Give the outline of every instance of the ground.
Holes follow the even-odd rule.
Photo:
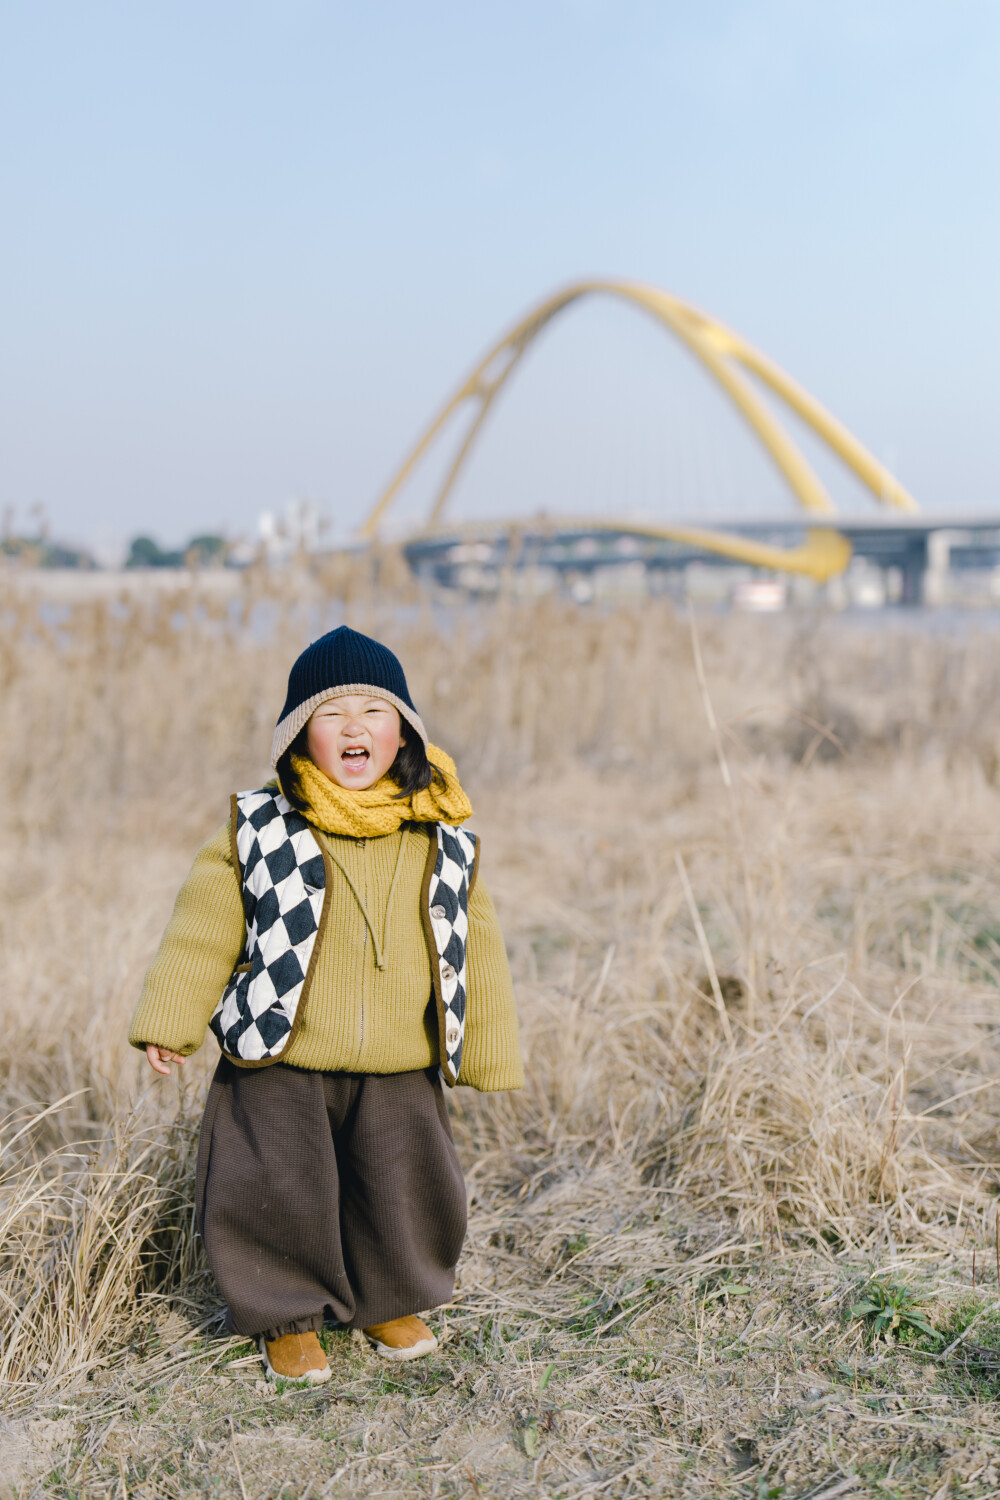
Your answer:
[[[997,1255],[1000,920],[997,657],[990,638],[816,619],[686,618],[654,603],[615,610],[527,602],[450,616],[408,604],[392,599],[332,583],[287,603],[258,578],[239,611],[206,598],[86,603],[53,615],[28,597],[1,620],[4,808],[0,1299],[3,1304],[0,1492],[12,1497],[557,1496],[935,1497],[1000,1495],[1000,1259]],[[504,925],[518,997],[527,1083],[517,1096],[448,1095],[470,1197],[470,1231],[453,1304],[432,1314],[441,1349],[409,1368],[382,1364],[359,1338],[327,1330],[334,1379],[315,1391],[267,1386],[251,1346],[228,1337],[191,1220],[191,1168],[210,1051],[191,1061],[182,1084],[154,1080],[123,1040],[134,997],[195,847],[222,821],[230,789],[257,784],[289,662],[335,596],[354,624],[388,638],[407,660],[415,701],[457,760],[474,797],[486,879]]]

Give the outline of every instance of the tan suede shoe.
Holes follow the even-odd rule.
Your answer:
[[[408,1316],[382,1324],[366,1328],[362,1331],[380,1356],[395,1361],[408,1361],[426,1356],[438,1347],[437,1339],[428,1327],[417,1316]]]
[[[261,1338],[260,1342],[267,1378],[273,1381],[281,1378],[293,1381],[303,1381],[310,1384],[320,1384],[330,1380],[332,1372],[325,1354],[314,1331],[303,1334],[290,1334],[269,1342]]]

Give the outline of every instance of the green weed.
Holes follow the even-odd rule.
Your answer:
[[[928,1341],[935,1347],[941,1346],[942,1336],[928,1321],[923,1308],[910,1286],[906,1282],[874,1278],[865,1286],[863,1299],[850,1308],[850,1317],[863,1320],[870,1342],[887,1341],[891,1338],[907,1341]]]
[[[737,1279],[736,1272],[730,1268],[711,1272],[701,1278],[697,1284],[697,1295],[699,1303],[707,1303],[722,1300],[728,1305],[730,1298],[741,1298],[752,1294],[752,1287]]]

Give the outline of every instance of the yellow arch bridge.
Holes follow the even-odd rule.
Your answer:
[[[609,295],[641,308],[690,350],[723,390],[779,469],[803,510],[818,518],[835,516],[833,500],[793,439],[745,376],[753,375],[813,430],[884,505],[911,512],[917,509],[915,501],[890,472],[810,394],[767,357],[732,330],[686,302],[656,287],[633,282],[601,279],[577,282],[548,298],[531,311],[490,350],[435,417],[384,490],[365,522],[361,535],[374,540],[382,520],[417,464],[454,416],[472,413],[462,440],[433,503],[423,536],[439,530],[448,500],[494,402],[536,337],[557,315],[588,296]],[[850,542],[828,522],[809,526],[802,545],[785,548],[714,530],[672,526],[624,524],[621,520],[575,522],[560,518],[560,525],[633,532],[689,545],[752,565],[805,574],[822,581],[844,570],[851,556]]]

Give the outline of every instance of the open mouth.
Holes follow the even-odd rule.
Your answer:
[[[342,763],[348,770],[357,771],[363,770],[367,765],[370,758],[369,751],[363,747],[350,747],[342,753]]]

